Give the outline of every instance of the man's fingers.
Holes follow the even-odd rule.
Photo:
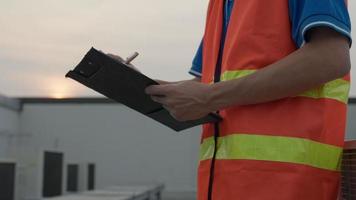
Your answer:
[[[158,103],[162,104],[162,107],[167,110],[170,114],[174,118],[178,120],[180,119],[179,115],[177,113],[177,109],[176,111],[168,101],[166,97],[162,97],[152,96],[152,100]]]
[[[169,112],[171,112],[171,108],[167,106],[163,105],[164,106],[161,106]]]
[[[141,73],[135,66],[130,63],[129,65],[128,63],[128,66],[136,71]]]
[[[108,53],[107,55],[112,58],[120,62],[124,62],[124,59],[123,59],[119,56],[112,54]]]
[[[172,117],[179,121],[184,121],[184,120],[177,112],[177,111],[168,106],[164,105],[163,104],[163,108],[165,108],[169,113]]]
[[[151,98],[152,100],[165,106],[167,105],[167,101],[166,97],[156,96],[151,96]]]
[[[117,61],[123,63],[127,63],[125,62],[127,61],[120,57],[120,56],[108,53],[107,55],[113,59]],[[141,73],[133,64],[129,63],[130,64],[126,64],[127,66],[135,70],[136,71]]]
[[[145,90],[146,94],[153,96],[165,96],[170,93],[171,88],[166,85],[150,85],[152,86],[148,86]]]
[[[169,84],[173,83],[171,82],[165,81],[157,79],[155,79],[156,82],[162,85]]]

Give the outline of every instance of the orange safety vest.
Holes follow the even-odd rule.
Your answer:
[[[335,200],[338,193],[340,174],[340,162],[344,140],[347,104],[350,82],[350,75],[327,83],[317,88],[312,89],[297,96],[257,105],[237,106],[219,111],[224,120],[217,125],[209,124],[204,125],[200,150],[200,162],[198,172],[198,200]],[[289,18],[288,1],[284,0],[239,0],[234,7],[227,32],[221,65],[221,81],[236,79],[246,76],[285,57],[297,49],[291,37],[291,23]],[[213,83],[216,65],[218,61],[223,23],[223,0],[211,0],[209,5],[203,47],[203,60],[202,83]]]

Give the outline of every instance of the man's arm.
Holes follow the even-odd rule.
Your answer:
[[[210,112],[233,106],[255,104],[267,102],[287,97],[295,96],[305,91],[316,87],[327,82],[341,77],[347,74],[350,70],[349,41],[347,38],[328,28],[315,28],[309,31],[309,35],[310,41],[301,48],[283,59],[260,70],[253,74],[242,78],[219,83],[211,85],[207,85],[191,81],[159,86],[152,86],[147,88],[146,93],[151,95],[153,100],[163,104],[170,112],[175,117],[180,120],[189,120],[196,119],[205,115]]]
[[[316,28],[311,30],[309,34],[310,42],[305,44],[303,47],[280,61],[275,63],[244,78],[234,80],[226,82],[219,83],[212,86],[212,93],[211,100],[213,107],[218,109],[235,105],[244,105],[261,103],[280,99],[286,97],[296,96],[307,90],[314,88],[329,81],[342,77],[347,74],[350,70],[349,40],[345,37],[328,28]]]

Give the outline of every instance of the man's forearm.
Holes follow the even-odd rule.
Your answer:
[[[233,80],[214,84],[211,88],[211,97],[210,102],[212,109],[216,110],[232,106],[241,105],[245,105],[261,103],[276,100],[287,97],[296,96],[309,89],[314,88],[322,84],[343,76],[348,73],[350,64],[348,44],[347,39],[340,36],[333,32],[327,32],[337,39],[323,41],[323,35],[322,35],[295,52],[288,56],[284,59],[243,78]]]
[[[329,81],[336,79],[343,76],[348,73],[350,69],[349,46],[349,41],[343,36],[329,29],[317,28],[310,33],[310,42],[303,47],[283,59],[248,76],[230,81],[222,82],[211,85],[200,83],[197,81],[183,81],[172,84],[156,85],[150,86],[146,88],[146,92],[154,101],[163,105],[176,119],[184,121],[198,119],[206,115],[210,112],[233,106],[255,104],[261,103],[298,95],[307,90],[311,89]]]

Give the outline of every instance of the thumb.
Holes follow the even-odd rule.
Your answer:
[[[146,94],[153,96],[166,96],[169,92],[171,89],[172,88],[168,87],[170,85],[150,85],[152,86],[148,86],[145,90]]]

